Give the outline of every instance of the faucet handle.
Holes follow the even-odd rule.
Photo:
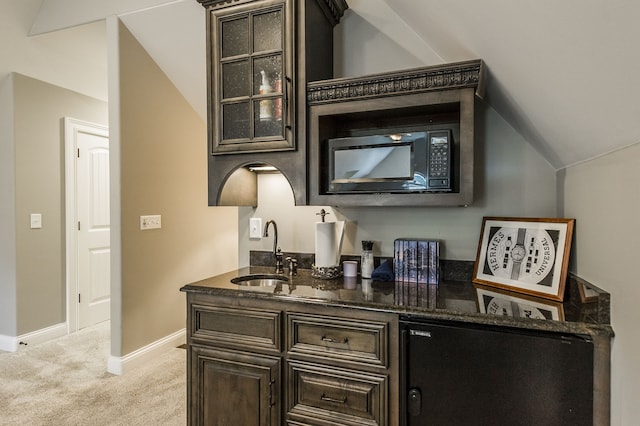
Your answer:
[[[283,258],[283,254],[280,248],[277,248],[276,255],[275,253],[276,261],[276,273],[280,274],[285,272],[284,271]]]
[[[288,270],[289,268],[289,275],[297,275],[297,259],[291,257],[287,257],[286,259]]]

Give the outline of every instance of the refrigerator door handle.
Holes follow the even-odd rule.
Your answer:
[[[421,392],[419,388],[413,388],[409,390],[407,397],[408,398],[407,405],[407,411],[410,416],[416,416],[420,415],[421,411],[421,403],[422,399]]]

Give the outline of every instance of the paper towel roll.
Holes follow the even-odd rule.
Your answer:
[[[336,264],[335,241],[335,222],[317,222],[316,226],[315,266],[322,267],[332,266]]]
[[[326,267],[338,265],[341,253],[342,238],[344,229],[344,221],[338,222],[317,222],[316,227],[315,265],[318,267]]]

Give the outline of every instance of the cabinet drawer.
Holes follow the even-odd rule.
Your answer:
[[[306,424],[339,424],[382,425],[387,424],[386,402],[387,394],[387,376],[363,373],[349,370],[341,370],[329,367],[292,361],[288,363],[287,373],[290,392],[287,398],[287,416],[289,420]]]
[[[257,348],[280,351],[282,346],[280,337],[281,323],[281,311],[276,311],[245,308],[228,308],[194,304],[192,307],[190,331],[190,337],[195,340],[210,342],[222,346],[241,348],[247,348],[253,350]]]
[[[324,316],[301,314],[288,314],[287,318],[288,338],[287,349],[291,355],[303,355],[325,360],[329,358],[354,363],[379,366],[383,367],[387,366],[388,340],[388,322],[367,321]]]

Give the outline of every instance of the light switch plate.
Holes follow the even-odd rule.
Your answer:
[[[140,216],[140,229],[142,230],[157,229],[161,228],[161,215],[146,215],[144,216]]]
[[[42,228],[42,216],[43,215],[34,213],[30,215],[30,228],[33,229],[38,229]]]
[[[262,219],[260,218],[250,218],[249,223],[250,228],[249,233],[249,238],[254,239],[261,239],[262,235],[261,233],[262,227]]]

